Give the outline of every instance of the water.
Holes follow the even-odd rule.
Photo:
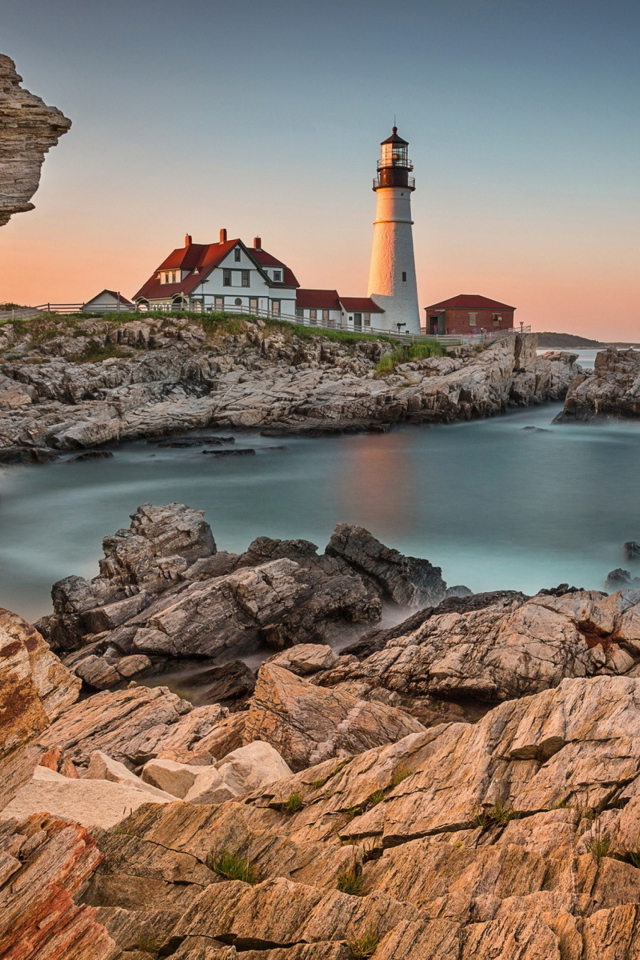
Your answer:
[[[276,440],[251,433],[236,433],[238,445],[256,447],[257,456],[220,459],[202,455],[198,449],[170,449],[142,442],[122,446],[110,460],[7,468],[0,472],[0,604],[31,619],[50,611],[50,584],[69,574],[96,575],[102,537],[129,523],[128,516],[140,503],[180,501],[204,510],[220,548],[242,552],[254,537],[307,538],[324,548],[336,522],[345,521],[364,525],[387,544],[441,566],[448,584],[467,584],[473,591],[512,588],[529,593],[564,582],[601,590],[608,570],[625,564],[622,542],[640,538],[640,520],[637,491],[640,472],[640,424],[584,426],[550,425],[561,404],[512,412],[505,417],[448,426],[399,428],[385,435]]]

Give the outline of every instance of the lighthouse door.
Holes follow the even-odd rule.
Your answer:
[[[354,329],[362,329],[362,313],[354,313],[353,317],[354,321]]]

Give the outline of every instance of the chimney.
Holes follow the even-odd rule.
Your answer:
[[[185,247],[189,247],[192,243],[192,236],[188,234],[185,235],[185,240],[184,245]]]
[[[226,243],[227,241],[227,230],[223,227],[220,231],[220,243]]]
[[[259,237],[255,237],[253,241],[253,245],[254,249],[261,249],[261,238]]]

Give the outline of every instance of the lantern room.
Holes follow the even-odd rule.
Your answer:
[[[378,175],[374,181],[373,189],[376,190],[382,187],[405,187],[411,190],[415,189],[415,179],[408,174],[413,168],[408,156],[408,142],[399,136],[397,132],[397,127],[394,126],[391,136],[381,143],[381,154],[377,165]]]

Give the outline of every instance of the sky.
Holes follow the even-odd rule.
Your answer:
[[[371,187],[379,149],[396,116],[399,132],[409,141],[417,188],[412,198],[420,308],[460,293],[477,293],[517,306],[516,319],[537,329],[572,332],[598,338],[640,341],[640,56],[640,4],[635,0],[325,0],[245,0],[241,4],[211,0],[54,0],[0,0],[0,51],[14,58],[26,88],[64,111],[74,126],[46,158],[35,211],[17,215],[0,232],[0,303],[82,302],[107,287],[132,296],[188,231],[196,242],[214,242],[223,226],[249,244],[259,234],[265,249],[291,266],[303,287],[337,288],[344,297],[366,294],[375,200]]]

